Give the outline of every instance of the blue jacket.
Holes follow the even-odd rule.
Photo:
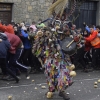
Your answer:
[[[21,29],[21,33],[23,37],[23,41],[24,49],[30,49],[31,47],[31,43],[29,39],[28,38],[29,34],[28,36],[28,32],[27,34],[23,29]]]
[[[11,46],[9,41],[8,41],[7,37],[3,36],[5,35],[0,34],[0,39],[2,39],[2,41],[0,43],[0,58],[6,58],[8,50],[9,50]]]

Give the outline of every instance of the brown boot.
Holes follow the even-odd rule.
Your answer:
[[[69,100],[70,99],[67,94],[63,91],[60,91],[59,94],[60,97],[63,97],[64,100]]]

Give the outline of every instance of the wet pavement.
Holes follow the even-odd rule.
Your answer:
[[[0,100],[8,100],[8,96],[12,96],[12,99],[10,100],[48,100],[45,96],[45,94],[48,90],[46,83],[45,77],[43,73],[39,74],[30,74],[30,78],[28,79],[26,79],[25,74],[23,74],[20,76],[21,78],[20,82],[17,84],[13,81],[4,81],[0,80]],[[77,75],[74,79],[73,77],[74,84],[66,90],[66,93],[68,93],[70,98],[70,100],[100,100],[100,83],[98,83],[98,88],[94,88],[94,83],[96,80],[97,82],[99,78],[100,80],[100,71],[96,71],[87,73],[84,73],[79,70],[77,71]],[[57,92],[56,92],[51,100],[64,100],[60,97],[59,97]],[[44,89],[41,88],[41,86],[46,86],[46,88]]]

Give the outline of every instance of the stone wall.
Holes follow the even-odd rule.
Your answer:
[[[0,2],[9,3],[13,3],[12,16],[12,20],[16,22],[25,21],[30,23],[30,21],[31,23],[33,19],[37,21],[40,17],[41,18],[44,19],[48,17],[47,14],[47,10],[48,8],[51,4],[52,0],[0,0]]]
[[[12,16],[12,20],[16,22],[25,21],[31,23],[33,19],[37,21],[39,18],[42,18],[43,20],[47,18],[48,18],[47,11],[48,8],[51,4],[52,0],[0,0],[0,2],[7,3],[13,3]],[[97,16],[96,21],[97,19],[97,24],[98,24],[100,23],[100,0],[90,0],[93,1],[99,1],[98,3],[97,10]]]

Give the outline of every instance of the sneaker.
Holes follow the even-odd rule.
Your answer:
[[[8,81],[16,81],[16,83],[19,83],[19,77],[16,77],[16,79],[12,77],[11,77],[6,80]]]
[[[6,80],[11,76],[7,75],[9,76],[2,76],[0,79],[2,80]]]
[[[10,77],[6,80],[9,81],[15,81],[15,78],[11,77]]]
[[[70,100],[70,99],[67,94],[63,91],[60,91],[59,94],[60,97],[63,97],[64,100]]]
[[[27,71],[26,76],[27,77],[31,71],[31,67],[28,67]]]

